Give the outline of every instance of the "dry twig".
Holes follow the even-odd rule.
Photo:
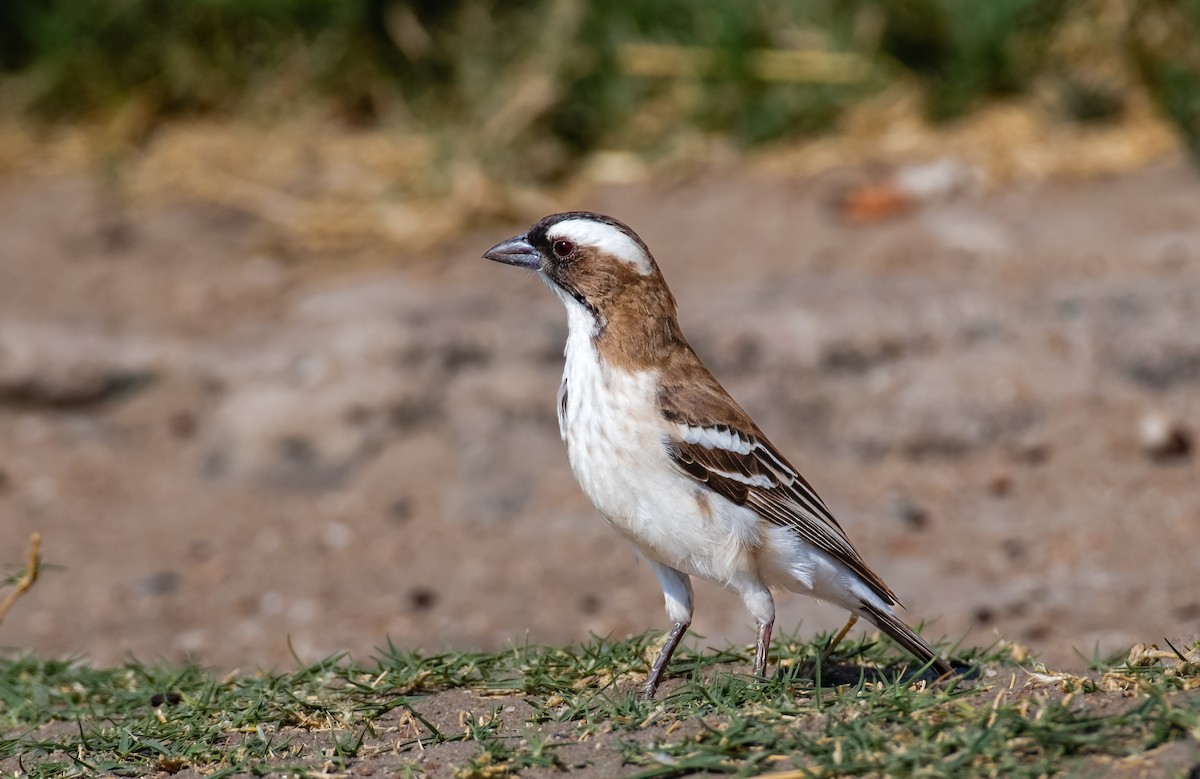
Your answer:
[[[15,589],[6,596],[0,604],[0,623],[2,623],[5,616],[18,599],[30,589],[37,579],[40,567],[40,559],[39,555],[41,538],[39,533],[34,532],[31,536],[27,567],[21,576],[17,581]]]

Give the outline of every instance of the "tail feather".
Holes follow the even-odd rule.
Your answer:
[[[858,612],[899,645],[919,659],[924,664],[928,664],[940,676],[954,674],[954,668],[945,660],[938,655],[927,642],[896,615],[874,604],[863,601]]]

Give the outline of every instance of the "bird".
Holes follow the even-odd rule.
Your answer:
[[[850,621],[829,646],[834,646],[861,616],[942,677],[953,673],[953,667],[896,614],[899,598],[865,562],[819,495],[710,372],[687,341],[678,322],[676,301],[646,243],[629,226],[614,218],[585,210],[547,215],[523,233],[488,248],[482,258],[532,271],[565,305],[568,323],[563,376],[557,395],[557,419],[573,475],[597,512],[646,559],[658,579],[672,626],[646,678],[642,693],[653,699],[674,652],[691,623],[694,604],[692,576],[735,591],[758,626],[753,672],[764,678],[775,617],[774,591],[787,590],[839,606],[850,613]]]

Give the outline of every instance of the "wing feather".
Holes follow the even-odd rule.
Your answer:
[[[817,492],[782,455],[706,370],[685,387],[665,382],[658,401],[670,432],[664,442],[672,459],[681,471],[734,503],[750,508],[770,523],[792,530],[800,539],[846,565],[890,605],[899,601],[879,576],[867,566]]]

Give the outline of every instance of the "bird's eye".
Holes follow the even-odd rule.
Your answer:
[[[560,258],[566,257],[568,255],[574,250],[575,246],[573,242],[563,239],[559,239],[554,242],[552,248],[555,255]]]

